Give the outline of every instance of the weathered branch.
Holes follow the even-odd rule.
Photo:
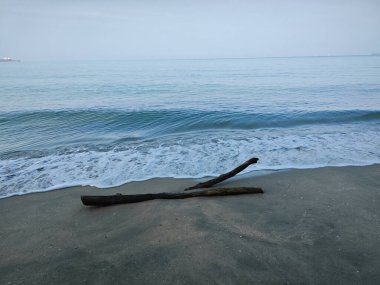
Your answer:
[[[236,175],[237,174],[245,169],[250,165],[256,163],[260,159],[256,158],[251,158],[242,164],[231,171],[227,173],[221,175],[205,182],[199,183],[195,185],[185,189],[183,190],[186,191],[201,188],[208,188],[229,178]]]
[[[263,193],[263,190],[260,188],[246,187],[238,187],[234,188],[218,188],[201,191],[197,191],[184,193],[165,193],[147,194],[127,195],[123,195],[119,194],[108,196],[81,196],[82,204],[89,206],[105,206],[117,204],[128,203],[133,203],[151,200],[158,199],[182,199],[195,197],[208,196],[222,196],[229,195],[250,194]]]

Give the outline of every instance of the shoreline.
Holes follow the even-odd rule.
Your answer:
[[[65,190],[73,188],[84,187],[88,187],[106,191],[109,189],[122,189],[131,183],[138,183],[147,182],[151,180],[159,179],[170,180],[170,179],[177,180],[192,180],[195,184],[203,180],[210,179],[219,175],[219,174],[215,175],[206,175],[197,177],[187,176],[180,176],[176,177],[164,176],[163,177],[157,176],[148,177],[143,179],[139,179],[127,181],[119,185],[108,186],[104,187],[100,187],[95,185],[83,183],[76,184],[59,185],[48,188],[44,190],[38,190],[26,193],[20,193],[12,194],[8,196],[0,196],[0,200],[15,197],[33,194],[36,193],[44,193],[54,191]],[[253,169],[248,171],[244,171],[228,179],[227,181],[233,181],[248,178],[252,178],[261,176],[265,176],[277,173],[290,171],[301,170],[305,170],[326,168],[333,167],[331,168],[352,167],[363,167],[380,165],[378,162],[368,164],[348,165],[344,164],[327,166],[319,165],[321,166],[306,166],[301,168],[291,167],[287,167],[279,169]],[[104,195],[109,195],[105,193]]]
[[[104,189],[87,186],[72,187],[45,192],[32,193],[0,199],[0,284],[13,284],[117,284],[121,282],[131,284],[232,284],[240,283],[341,284],[380,284],[380,218],[380,163],[368,166],[350,166],[287,170],[265,175],[251,177],[244,174],[220,183],[220,187],[248,186],[262,187],[265,194],[171,200],[158,200],[100,208],[82,206],[79,195],[98,195],[177,192],[200,181],[200,179],[155,178]]]

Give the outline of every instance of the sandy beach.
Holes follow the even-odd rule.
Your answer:
[[[106,189],[98,189],[91,187],[78,187],[0,199],[0,284],[380,284],[380,164],[362,167],[330,167],[315,169],[285,171],[263,176],[236,179],[224,182],[219,186],[255,186],[263,188],[265,194],[174,200],[158,200],[100,208],[82,206],[79,195],[98,194],[176,192],[201,180],[160,178],[131,183],[118,187]]]

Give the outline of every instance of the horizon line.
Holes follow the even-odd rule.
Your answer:
[[[330,55],[306,55],[284,56],[266,56],[244,57],[212,57],[196,58],[198,57],[190,58],[169,58],[165,57],[159,58],[134,58],[112,59],[54,59],[29,59],[23,60],[19,58],[12,58],[13,60],[18,61],[149,61],[172,60],[228,60],[251,59],[259,59],[282,58],[299,58],[322,57],[343,57],[366,56],[380,56],[380,53],[372,53],[370,54],[352,54]]]

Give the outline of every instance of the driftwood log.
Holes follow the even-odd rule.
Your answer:
[[[250,165],[256,163],[260,159],[256,158],[251,158],[239,166],[229,172],[212,179],[205,182],[199,183],[193,186],[189,187],[183,190],[185,191],[202,188],[208,188],[229,178],[236,175],[237,174],[245,169]]]
[[[236,187],[232,188],[216,188],[207,190],[190,192],[184,193],[165,193],[147,194],[125,195],[119,194],[107,196],[81,196],[82,203],[87,206],[107,206],[117,204],[130,203],[134,203],[151,200],[158,199],[182,199],[196,197],[224,196],[229,195],[252,194],[263,193],[263,191],[261,188],[247,187]]]
[[[217,188],[201,191],[173,193],[140,194],[132,195],[124,195],[120,194],[104,196],[81,196],[82,203],[87,206],[107,206],[116,204],[133,203],[157,199],[181,199],[206,196],[224,196],[229,195],[250,194],[263,193],[262,188],[248,187],[236,187],[232,188]],[[202,188],[208,188],[229,178],[234,176],[248,167],[248,166],[257,162],[259,158],[251,158],[231,171],[205,182],[199,183],[191,187],[184,189],[184,191]]]

